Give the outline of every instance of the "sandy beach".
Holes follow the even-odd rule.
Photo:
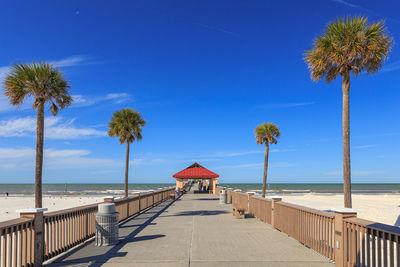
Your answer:
[[[364,219],[392,225],[400,226],[400,194],[352,194],[353,202],[353,208],[358,211],[358,217]],[[320,194],[308,193],[310,194],[298,195],[283,195],[281,200],[288,202],[313,208],[323,210],[328,210],[334,208],[343,208],[343,194]]]
[[[71,208],[86,205],[104,201],[102,196],[43,196],[43,207],[48,209],[48,211],[53,211]],[[16,196],[6,197],[2,196],[0,199],[0,221],[4,221],[14,219],[19,217],[17,210],[26,208],[30,208],[34,207],[35,200],[33,196]]]
[[[369,220],[387,224],[400,226],[400,194],[353,194],[353,208],[359,211],[358,217]],[[307,193],[309,194],[288,194],[282,196],[283,201],[327,211],[332,208],[343,207],[343,194],[338,194]],[[45,196],[43,199],[43,204],[49,211],[53,211],[75,207],[104,201],[102,196]],[[20,217],[16,210],[34,206],[34,196],[26,196],[6,197],[2,196],[0,199],[0,221],[4,221]]]

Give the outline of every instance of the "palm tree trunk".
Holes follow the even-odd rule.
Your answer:
[[[40,103],[37,108],[37,133],[36,150],[36,154],[35,177],[35,207],[38,208],[42,208],[42,179],[43,157],[44,135],[44,103]]]
[[[350,154],[350,125],[349,102],[350,80],[350,73],[349,72],[342,74],[342,80],[343,102],[343,161],[343,176],[344,198],[344,206],[347,208],[352,208],[351,185],[351,177]]]
[[[126,156],[125,173],[125,197],[128,197],[128,177],[129,161],[130,144],[131,143],[127,142]]]
[[[263,179],[262,192],[262,196],[264,199],[265,195],[266,187],[267,175],[268,163],[269,149],[269,145],[268,141],[266,141],[265,150],[264,171]]]

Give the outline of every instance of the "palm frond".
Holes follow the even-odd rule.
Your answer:
[[[61,72],[50,64],[42,62],[36,63],[34,62],[30,64],[21,63],[13,65],[9,73],[4,80],[5,94],[9,99],[12,105],[21,105],[27,96],[32,96],[35,98],[33,108],[36,109],[39,104],[49,104],[49,109],[55,116],[59,110],[68,107],[72,102],[72,98],[69,93],[70,86]]]
[[[314,40],[313,47],[305,52],[304,59],[307,64],[310,71],[311,78],[315,81],[325,79],[328,83],[336,79],[338,75],[341,75],[346,72],[350,72],[357,77],[364,71],[370,74],[377,72],[380,69],[390,53],[393,43],[393,38],[389,36],[385,28],[383,20],[369,25],[366,17],[356,16],[358,17],[347,17],[335,20],[326,27],[325,32]]]
[[[267,142],[271,144],[275,144],[277,143],[277,139],[275,139],[280,137],[280,130],[278,126],[273,123],[269,122],[265,123],[264,123],[257,126],[254,132],[256,137],[256,143],[261,144]]]
[[[142,127],[144,127],[146,123],[144,119],[141,117],[140,113],[129,108],[124,108],[124,109],[114,112],[113,116],[110,121],[108,126],[109,128],[107,134],[112,137],[119,137],[119,142],[122,144],[127,142],[130,143],[134,142],[136,140],[142,140]]]

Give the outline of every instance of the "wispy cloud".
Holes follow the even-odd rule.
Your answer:
[[[262,168],[264,165],[263,161],[258,163],[249,163],[243,164],[229,165],[225,165],[214,167],[219,169],[242,168]],[[276,168],[286,168],[294,166],[295,164],[287,162],[271,162],[273,163],[269,163],[269,167]]]
[[[232,152],[220,152],[207,156],[208,157],[233,157],[249,155],[254,154],[263,154],[266,152],[263,150],[249,150],[251,151]],[[297,151],[294,149],[270,149],[269,153],[270,152],[274,153],[279,152],[290,152]]]
[[[220,32],[226,34],[238,37],[240,35],[236,33],[228,30],[224,29],[223,28],[214,26],[201,23],[195,23],[195,24],[204,28],[209,29],[211,30]]]
[[[347,6],[350,7],[362,10],[366,10],[365,11],[369,9],[366,9],[360,6],[353,4],[348,1],[338,0],[333,0],[331,1],[336,2]]]
[[[68,150],[46,149],[44,151],[44,167],[53,169],[76,168],[88,168],[110,166],[108,167],[115,166],[120,167],[123,163],[110,159],[88,157],[91,153],[87,150]],[[8,169],[17,168],[33,168],[34,164],[35,152],[34,148],[0,148],[0,157],[1,161],[0,168]]]
[[[380,174],[384,173],[384,171],[376,170],[355,170],[350,172],[354,175],[360,176],[367,175]],[[331,172],[325,172],[324,175],[330,175],[339,176],[343,175],[343,171],[333,171]]]
[[[87,62],[86,59],[86,57],[76,55],[78,56],[73,56],[58,60],[53,61],[49,61],[49,63],[54,65],[55,67],[59,68],[75,66],[80,65],[83,63]]]
[[[126,93],[111,93],[101,96],[94,96],[74,95],[72,96],[74,101],[72,106],[79,107],[85,107],[97,104],[101,102],[104,102],[109,101],[115,104],[119,104],[132,100],[132,96],[130,94]]]
[[[272,103],[261,105],[254,107],[257,109],[273,109],[288,108],[292,108],[306,106],[314,105],[316,103],[314,102],[299,102],[295,103]]]
[[[374,11],[366,8],[365,7],[354,4],[349,1],[339,0],[332,0],[330,1],[335,2],[352,8],[357,9],[362,11],[367,12],[381,18],[385,19],[399,23],[400,21],[400,20],[388,17]]]
[[[95,129],[86,127],[80,128],[73,125],[75,120],[62,121],[60,117],[46,117],[45,120],[45,137],[51,139],[76,139],[88,137],[99,136],[105,136],[105,132]],[[33,136],[36,131],[36,119],[33,117],[26,117],[22,118],[12,119],[0,121],[0,137],[8,137],[29,136]]]
[[[396,71],[400,70],[400,60],[398,61],[396,61],[386,65],[385,64],[381,72],[384,73],[395,71]]]
[[[377,146],[375,145],[359,145],[361,146],[356,146],[353,148],[360,149],[365,149]]]

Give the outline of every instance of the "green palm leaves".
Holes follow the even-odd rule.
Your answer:
[[[126,108],[121,110],[114,113],[112,118],[108,126],[109,127],[108,134],[109,136],[114,137],[118,136],[120,144],[128,143],[132,143],[136,140],[142,140],[142,127],[146,124],[145,120],[141,117],[140,113],[129,108]]]
[[[273,123],[269,122],[258,125],[254,132],[256,137],[256,141],[258,144],[262,144],[267,142],[270,144],[275,144],[277,143],[277,139],[275,139],[280,137],[280,131],[278,126]]]
[[[381,68],[391,49],[393,40],[386,32],[383,21],[368,25],[367,18],[363,17],[348,18],[338,19],[328,25],[325,31],[322,35],[315,39],[313,48],[305,52],[305,60],[311,72],[311,78],[315,81],[325,78],[328,83],[336,79],[338,75],[342,75],[347,72],[351,72],[356,76],[365,71],[369,74],[375,73]]]
[[[10,72],[7,76],[4,83],[5,87],[5,95],[9,98],[11,105],[21,105],[26,97],[31,96],[35,97],[33,108],[36,109],[40,104],[50,103],[50,110],[55,116],[58,112],[58,110],[68,107],[72,102],[72,98],[69,94],[69,89],[70,87],[67,80],[63,77],[63,73],[51,65],[41,62],[37,63],[26,64],[22,63],[13,65]]]

